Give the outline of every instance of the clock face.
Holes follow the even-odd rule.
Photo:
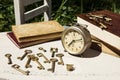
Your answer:
[[[84,44],[84,39],[82,35],[78,30],[70,29],[66,31],[64,35],[62,41],[63,39],[63,44],[65,49],[69,52],[73,54],[75,54],[81,52],[82,48],[83,50]]]

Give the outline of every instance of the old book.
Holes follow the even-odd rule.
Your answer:
[[[91,20],[88,18],[89,17],[85,15],[88,13],[81,14],[77,16],[77,22],[81,24],[85,24],[89,26],[86,28],[90,31],[91,35],[98,39],[102,42],[103,42],[108,45],[109,45],[108,47],[112,49],[110,50],[114,49],[115,52],[116,50],[119,55],[120,53],[120,24],[119,26],[120,20],[120,15],[107,10],[104,10],[100,11],[92,12],[90,13],[97,15],[95,14],[100,15],[104,15],[112,19],[111,21],[112,25],[111,26],[106,24],[104,25],[107,26],[107,29],[101,29],[97,23],[93,20]]]
[[[54,21],[48,21],[44,22],[40,22],[27,24],[20,25],[12,26],[12,30],[16,37],[18,42],[24,42],[33,41],[47,39],[61,37],[61,34],[64,29],[63,26],[61,26],[58,22]]]
[[[26,42],[18,42],[13,32],[9,32],[8,31],[7,36],[18,48],[22,48],[30,46],[37,44],[40,44],[41,43],[50,41],[60,39],[60,37],[52,38],[39,40]]]

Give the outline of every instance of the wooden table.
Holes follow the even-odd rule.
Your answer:
[[[49,42],[25,48],[21,49],[20,49],[13,44],[6,35],[6,32],[2,32],[4,33],[0,33],[0,60],[0,80],[37,80],[60,80],[58,79],[65,80],[120,80],[120,58],[115,57],[107,54],[105,54],[102,52],[98,52],[94,50],[90,49],[89,49],[83,54],[87,54],[87,55],[83,57],[79,57],[73,56],[64,51],[60,40],[56,41]],[[37,49],[40,47],[42,47],[46,49],[48,51],[43,54],[46,56],[50,59],[51,57],[50,49],[51,47],[55,48],[59,48],[58,53],[63,53],[64,55],[63,59],[65,64],[64,66],[56,64],[55,70],[54,74],[46,69],[51,68],[51,63],[43,63],[44,59],[45,58],[39,58],[39,60],[45,68],[45,70],[38,70],[37,68],[37,64],[32,61],[31,63],[32,67],[33,68],[30,68],[26,69],[24,66],[27,60],[27,58],[21,61],[17,59],[18,56],[22,56],[24,54],[24,50],[29,49],[33,51],[32,55],[33,54],[37,55],[36,54],[41,52],[43,52]],[[12,55],[12,60],[13,64],[17,64],[21,66],[19,67],[24,70],[29,70],[30,71],[30,75],[27,76],[10,67],[12,66],[10,65],[8,65],[8,60],[4,55],[8,53],[11,53]],[[66,68],[66,64],[73,64],[75,69],[74,71],[67,71]]]

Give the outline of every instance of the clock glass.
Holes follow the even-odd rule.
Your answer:
[[[84,44],[84,38],[82,34],[83,33],[79,33],[81,32],[75,29],[70,29],[66,31],[63,37],[63,41],[64,47],[67,51],[73,54],[75,54],[81,52],[82,48],[83,50]]]

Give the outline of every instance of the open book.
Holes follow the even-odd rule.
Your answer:
[[[85,24],[89,26],[86,28],[90,31],[91,35],[95,37],[105,43],[109,45],[111,49],[113,49],[119,53],[120,55],[120,24],[119,26],[120,20],[120,15],[107,10],[103,10],[101,11],[91,12],[92,14],[99,15],[104,15],[112,19],[111,23],[113,24],[111,26],[106,24],[103,24],[108,27],[105,29],[101,29],[97,23],[93,20],[90,20],[87,15],[87,13],[78,15],[77,18],[77,22],[81,24]]]

